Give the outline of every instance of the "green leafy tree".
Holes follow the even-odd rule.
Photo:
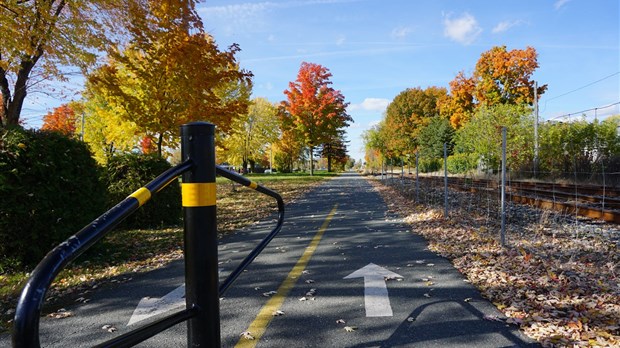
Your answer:
[[[446,88],[430,87],[423,89],[419,88],[410,88],[398,94],[388,106],[386,110],[384,131],[386,132],[385,141],[386,148],[390,150],[394,156],[399,157],[415,152],[419,142],[418,136],[420,131],[429,124],[432,117],[439,115],[438,101],[447,95]]]
[[[332,172],[332,164],[335,162],[341,166],[345,164],[348,157],[347,154],[346,140],[344,138],[344,133],[342,130],[338,135],[322,145],[321,154],[323,157],[327,158],[327,168],[328,172]]]
[[[500,164],[502,152],[502,128],[507,127],[507,166],[514,171],[533,159],[533,118],[529,107],[516,105],[498,105],[490,107],[479,107],[469,122],[455,133],[455,153],[476,153],[488,168],[497,168]]]
[[[617,134],[617,129],[619,124],[618,119],[612,117],[601,122],[597,121],[589,122],[584,119],[567,122],[548,122],[540,125],[540,157],[541,171],[549,173],[554,176],[566,176],[572,179],[576,171],[580,175],[604,169],[605,163],[612,159],[620,154],[620,139]]]
[[[454,130],[447,119],[436,116],[431,119],[429,124],[420,131],[419,136],[419,152],[423,157],[438,158],[444,157],[443,146],[445,142],[447,145],[448,154],[452,154]]]
[[[379,124],[372,127],[363,133],[362,137],[364,142],[365,154],[366,168],[373,172],[376,170],[381,170],[384,161],[388,156],[388,152],[386,144],[384,128],[385,128],[385,124],[382,120]]]

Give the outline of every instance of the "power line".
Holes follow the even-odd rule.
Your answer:
[[[590,111],[595,111],[608,108],[620,104],[620,101],[611,104],[599,107],[589,109],[571,113],[553,117],[548,120],[552,120],[560,118],[567,117],[568,117],[576,115],[583,114]]]
[[[610,75],[593,82],[590,83],[575,89],[565,93],[552,98],[546,100],[546,102],[562,97],[569,94],[580,90],[590,86],[607,79],[617,75],[620,74],[620,71],[619,71],[612,74]]]
[[[545,109],[548,102],[552,100],[556,99],[586,88],[602,81],[620,74],[620,71],[617,71],[617,72],[590,83],[570,91],[546,100],[545,103]]]

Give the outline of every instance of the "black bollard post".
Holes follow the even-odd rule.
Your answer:
[[[193,161],[193,169],[183,174],[182,179],[182,202],[184,213],[185,243],[186,303],[188,308],[198,308],[198,314],[188,321],[188,347],[221,347],[220,337],[218,259],[216,215],[216,193],[215,146],[214,139],[215,125],[204,122],[195,122],[181,126],[182,154],[183,161],[189,160]]]

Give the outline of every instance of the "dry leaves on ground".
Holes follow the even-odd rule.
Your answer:
[[[429,207],[414,204],[403,187],[386,186],[375,180],[371,180],[392,211],[399,213],[412,227],[413,231],[424,236],[429,241],[429,249],[451,260],[457,269],[508,317],[507,323],[517,325],[528,335],[548,347],[620,347],[620,256],[618,252],[618,233],[614,226],[606,226],[585,220],[576,220],[531,208],[515,205],[511,206],[507,236],[508,246],[502,247],[499,242],[499,218],[494,218],[486,209],[474,210],[481,205],[463,203],[467,194],[451,192],[467,210],[454,205],[450,206],[450,219],[443,219],[443,207]]]

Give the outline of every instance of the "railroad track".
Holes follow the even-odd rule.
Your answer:
[[[539,208],[559,211],[569,214],[573,214],[620,224],[620,189],[612,187],[607,187],[592,185],[558,184],[553,183],[512,180],[507,182],[506,193],[506,198],[514,202],[531,205]],[[499,195],[500,189],[500,183],[496,180],[449,177],[448,184],[451,189],[470,192],[485,192]],[[436,185],[444,185],[444,178],[439,176],[434,177],[420,176],[420,181]],[[408,180],[415,180],[414,177],[409,176]]]

